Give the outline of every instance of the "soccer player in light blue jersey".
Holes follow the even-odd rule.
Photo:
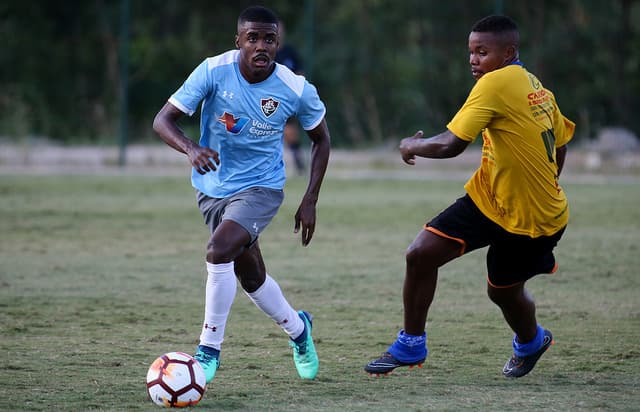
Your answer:
[[[296,116],[312,143],[310,172],[308,186],[295,215],[294,233],[301,233],[302,246],[307,246],[312,238],[316,223],[316,204],[329,159],[330,136],[325,117],[326,110],[315,87],[304,78],[274,61],[279,42],[277,16],[267,8],[255,6],[243,10],[238,19],[235,49],[206,59],[197,67],[157,114],[153,124],[154,130],[169,146],[186,155],[192,166],[192,184],[196,191],[197,202],[211,234],[207,247],[206,262],[207,274],[204,321],[195,357],[204,367],[208,383],[214,378],[218,365],[227,320],[236,292],[238,279],[246,295],[290,337],[295,366],[302,379],[315,379],[319,362],[311,334],[312,316],[307,312],[294,310],[284,296],[278,284],[266,271],[258,241],[259,235],[274,217],[284,198],[285,166],[283,159],[283,133],[287,119]],[[201,103],[200,143],[188,138],[177,125],[178,119],[195,112]]]

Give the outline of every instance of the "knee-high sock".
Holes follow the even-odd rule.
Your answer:
[[[206,264],[208,275],[206,284],[205,301],[205,313],[203,326],[200,338],[200,344],[220,350],[224,337],[225,327],[230,310],[236,294],[237,282],[234,270],[234,263],[212,264],[208,262]]]
[[[277,282],[267,274],[265,282],[255,292],[249,293],[245,292],[258,308],[259,308],[280,326],[293,340],[302,334],[304,330],[304,324],[296,311],[291,306],[285,298]]]

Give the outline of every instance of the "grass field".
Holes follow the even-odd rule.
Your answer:
[[[530,375],[518,380],[504,380],[500,370],[511,353],[511,335],[498,310],[485,295],[484,250],[475,252],[446,266],[441,272],[437,295],[429,317],[429,357],[422,370],[399,370],[384,378],[369,377],[362,369],[365,363],[388,347],[402,323],[401,293],[405,249],[426,220],[462,193],[462,181],[327,178],[320,199],[317,233],[309,248],[303,248],[293,230],[293,214],[307,181],[295,176],[287,184],[285,205],[260,240],[268,270],[280,283],[292,304],[315,314],[314,334],[322,366],[317,380],[304,383],[297,378],[285,335],[240,292],[232,309],[220,370],[197,409],[210,410],[416,411],[421,410],[638,410],[640,406],[640,183],[565,183],[572,210],[571,224],[556,252],[561,267],[556,275],[537,277],[528,284],[538,303],[538,321],[554,332],[556,343]],[[157,355],[174,350],[193,352],[202,322],[205,229],[186,178],[118,175],[106,176],[0,176],[0,370],[4,383],[0,387],[0,411],[159,410],[147,398],[144,382],[147,368]]]

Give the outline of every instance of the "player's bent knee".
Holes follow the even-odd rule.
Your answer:
[[[413,242],[407,249],[405,253],[405,258],[407,265],[411,265],[417,263],[420,257],[421,253],[418,246],[417,248]]]
[[[522,292],[523,284],[519,283],[510,286],[502,287],[497,287],[490,284],[487,285],[487,294],[490,300],[494,303],[499,306],[512,302],[520,296]]]
[[[414,242],[408,248],[405,254],[406,263],[410,266],[425,265],[432,265],[435,260],[436,256],[434,256],[431,249],[420,243]]]
[[[451,260],[459,256],[457,251],[452,252],[449,250],[437,247],[433,243],[414,241],[407,250],[405,254],[406,264],[409,266],[420,266],[427,270],[430,269],[436,269],[442,266]]]
[[[237,252],[234,251],[228,248],[222,247],[214,247],[210,244],[207,250],[207,261],[214,264],[228,263],[233,261]]]

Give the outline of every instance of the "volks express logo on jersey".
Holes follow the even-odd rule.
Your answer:
[[[250,123],[250,128],[245,133],[250,137],[260,139],[270,137],[278,134],[279,130],[268,123],[269,122],[254,120],[248,118],[236,117],[232,114],[225,111],[217,120],[221,123],[225,125],[226,130],[230,133],[237,135],[241,133],[248,123]]]
[[[270,117],[277,109],[279,105],[279,101],[276,100],[271,97],[265,99],[261,99],[261,108],[266,117]]]
[[[234,134],[238,134],[244,127],[248,123],[249,119],[247,118],[235,118],[232,113],[224,112],[218,119],[219,122],[225,125],[227,131]]]

